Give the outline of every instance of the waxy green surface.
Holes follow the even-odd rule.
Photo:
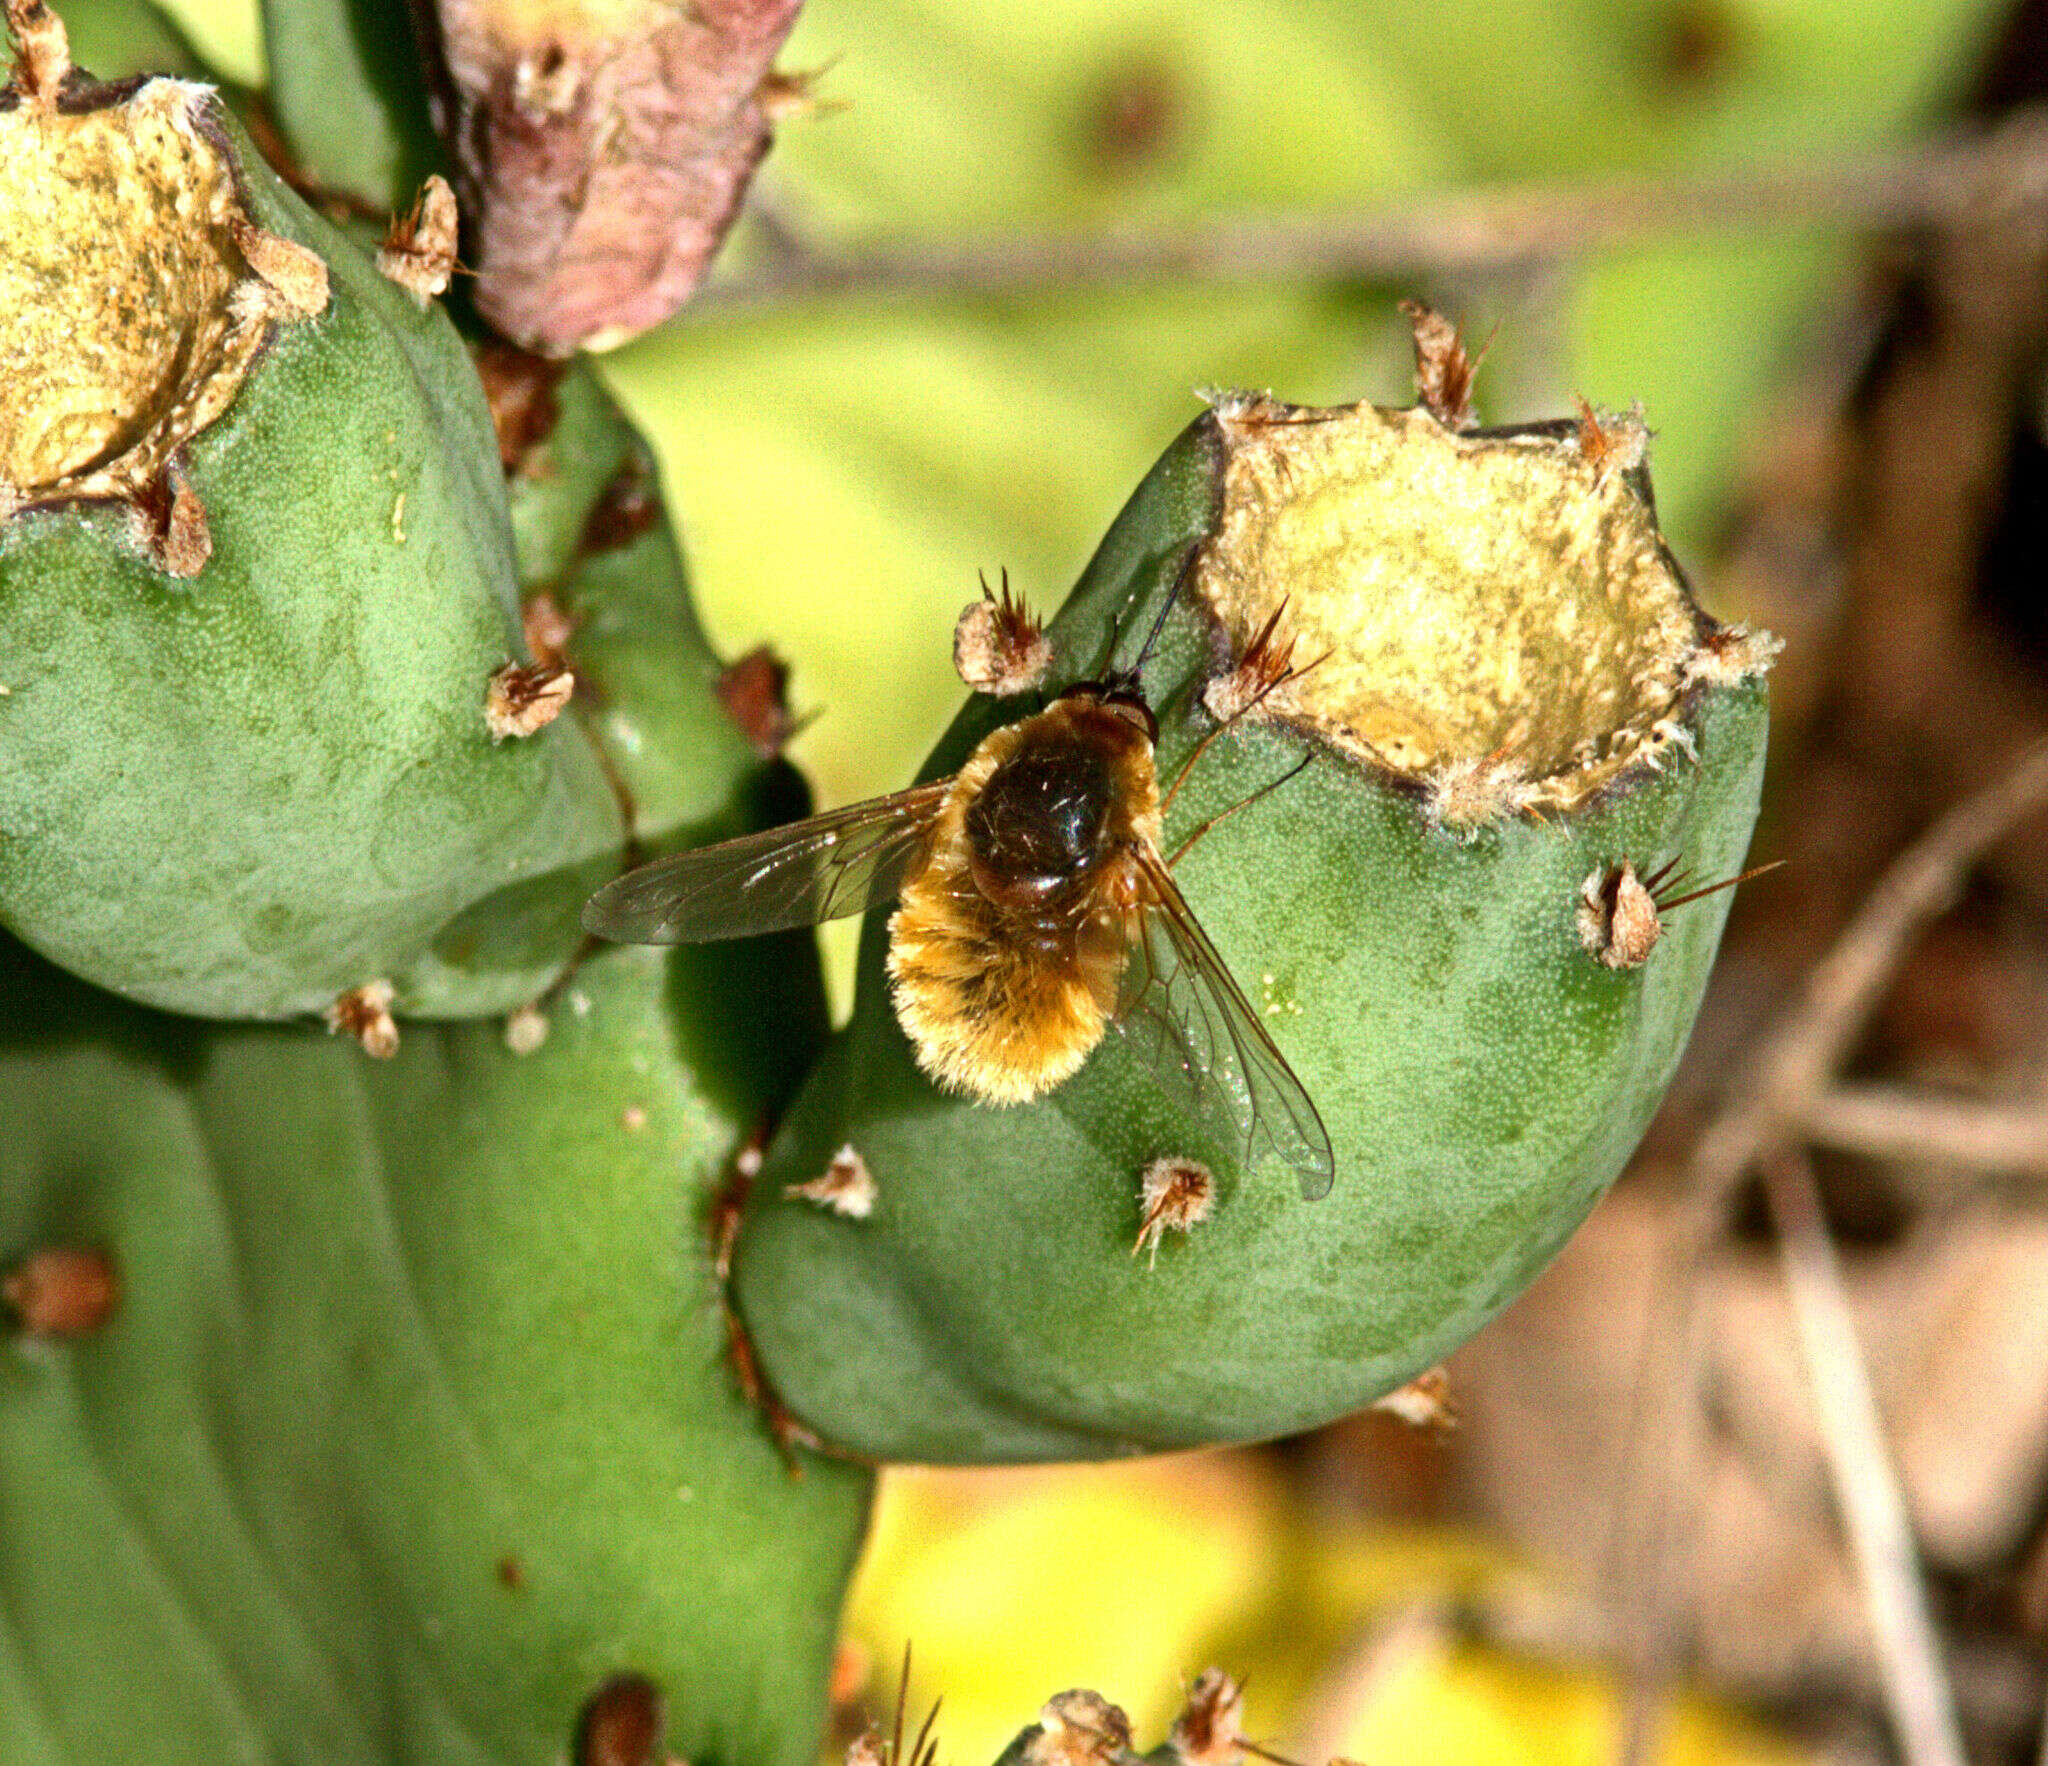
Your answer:
[[[509,1055],[494,1024],[411,1026],[391,1063],[301,1027],[213,1026],[144,1011],[95,992],[0,937],[0,1268],[42,1243],[100,1244],[117,1258],[126,1294],[99,1335],[63,1343],[0,1342],[0,1759],[12,1766],[298,1762],[308,1766],[553,1766],[567,1758],[578,1707],[612,1673],[646,1674],[664,1691],[670,1749],[700,1766],[807,1766],[816,1756],[839,1600],[865,1523],[868,1475],[821,1464],[794,1481],[734,1385],[710,1265],[706,1215],[730,1153],[758,1113],[793,1086],[824,1028],[814,965],[754,966],[745,997],[717,955],[613,949],[578,971],[537,1054]],[[745,1021],[763,1003],[777,1012],[773,1039]]]
[[[1608,971],[1581,948],[1574,917],[1588,872],[1629,857],[1644,871],[1676,855],[1703,880],[1738,870],[1754,818],[1764,756],[1765,696],[1755,685],[1704,694],[1687,713],[1700,761],[1641,777],[1565,823],[1500,823],[1466,843],[1426,827],[1414,797],[1330,755],[1216,829],[1176,870],[1184,894],[1318,1105],[1337,1151],[1335,1189],[1311,1204],[1279,1163],[1241,1173],[1232,1147],[1195,1138],[1113,1032],[1077,1077],[1039,1103],[1003,1111],[944,1097],[920,1076],[885,995],[883,914],[865,927],[858,1004],[773,1145],[738,1247],[737,1294],[763,1363],[788,1404],[827,1439],[881,1458],[966,1462],[1089,1457],[1284,1434],[1352,1410],[1427,1368],[1507,1303],[1541,1268],[1621,1169],[1661,1098],[1691,1028],[1726,912],[1726,895],[1681,909],[1642,969]],[[1054,627],[1060,681],[1098,673],[1113,617],[1140,633],[1210,515],[1211,457],[1206,422],[1170,450],[1119,519]],[[1168,821],[1168,843],[1293,765],[1301,740],[1266,725],[1215,742]],[[1185,1153],[1208,1161],[1221,1179],[1213,1217],[1136,1260],[1139,1170],[1153,1157]],[[1213,665],[1197,616],[1178,612],[1146,673],[1168,778],[1207,724],[1186,689]],[[851,1142],[879,1189],[871,1219],[845,1220],[783,1193]],[[966,707],[928,769],[948,773],[1008,711],[982,699]]]
[[[189,445],[189,479],[207,510],[214,554],[192,579],[168,578],[131,545],[122,509],[85,505],[21,513],[0,531],[0,922],[67,968],[137,1000],[202,1016],[271,1017],[317,1010],[345,990],[382,976],[397,983],[401,1013],[463,1015],[508,1008],[536,995],[577,946],[579,900],[613,868],[624,835],[617,801],[582,730],[563,719],[530,739],[493,743],[482,713],[491,672],[523,654],[502,473],[479,387],[455,332],[437,308],[424,312],[265,171],[229,122],[257,222],[318,251],[331,270],[328,308],[281,329],[225,416]]]

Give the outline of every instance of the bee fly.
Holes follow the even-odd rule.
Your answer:
[[[1230,677],[1254,686],[1200,744],[1162,799],[1155,768],[1156,718],[1140,688],[1140,672],[1176,595],[1171,593],[1134,665],[1064,689],[1045,709],[989,733],[953,777],[651,863],[597,890],[582,914],[590,932],[627,943],[700,943],[814,925],[897,898],[888,929],[887,968],[895,1010],[922,1069],[945,1089],[996,1105],[1041,1097],[1075,1073],[1111,1028],[1135,1042],[1165,1088],[1204,1119],[1229,1125],[1248,1163],[1271,1150],[1297,1171],[1306,1198],[1326,1194],[1335,1174],[1331,1142],[1311,1100],[1199,925],[1171,875],[1172,865],[1212,823],[1203,824],[1170,860],[1162,854],[1163,813],[1208,743],[1292,674],[1287,651],[1272,648],[1277,613]]]

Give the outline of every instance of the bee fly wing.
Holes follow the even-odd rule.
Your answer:
[[[873,799],[793,823],[655,861],[616,879],[594,893],[581,913],[586,931],[619,942],[661,944],[711,942],[809,926],[860,912],[872,903],[892,898],[923,856],[951,781],[941,780],[886,797]]]
[[[1336,1173],[1332,1144],[1315,1106],[1197,921],[1157,854],[1141,859],[1146,896],[1124,972],[1115,1026],[1149,1052],[1155,1072],[1168,1089],[1179,1091],[1200,1117],[1225,1117],[1240,1138],[1248,1168],[1269,1150],[1297,1171],[1304,1200],[1318,1200],[1330,1190]]]

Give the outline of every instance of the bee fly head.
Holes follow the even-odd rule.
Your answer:
[[[1158,725],[1154,714],[1139,688],[1136,670],[1113,671],[1100,680],[1078,683],[1066,689],[1058,696],[1062,699],[1080,698],[1101,706],[1126,720],[1143,733],[1147,741],[1156,745],[1158,737]]]

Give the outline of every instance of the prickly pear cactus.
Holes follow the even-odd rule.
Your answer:
[[[1222,401],[1171,448],[1123,512],[1055,623],[1052,687],[1100,673],[1117,629],[1142,632],[1181,585],[1144,683],[1159,720],[1163,780],[1218,730],[1246,644],[1278,612],[1314,666],[1202,753],[1167,824],[1167,847],[1227,811],[1175,873],[1186,898],[1324,1116],[1337,1154],[1333,1192],[1311,1203],[1279,1162],[1243,1170],[1237,1149],[1174,1107],[1151,1044],[1112,1033],[1076,1077],[1037,1103],[1003,1110],[940,1095],[919,1070],[886,996],[884,915],[866,926],[857,1010],[805,1089],[757,1184],[738,1254],[738,1295],[763,1365],[791,1408],[824,1438],[876,1456],[933,1461],[1086,1457],[1281,1434],[1348,1411],[1407,1381],[1469,1335],[1532,1278],[1620,1170],[1667,1085],[1700,1001],[1728,898],[1688,905],[1636,966],[1614,965],[1605,928],[1580,924],[1623,863],[1714,881],[1740,869],[1762,778],[1767,644],[1701,614],[1656,533],[1638,426],[1624,419],[1465,435],[1420,409],[1307,411],[1236,398]],[[927,769],[949,774],[1014,705],[981,697],[966,707]],[[860,1207],[834,1205],[834,1164],[860,1173]]]
[[[1031,663],[1046,693],[1091,677],[1163,615],[1144,673],[1165,781],[1192,760],[1167,845],[1213,822],[1175,877],[1331,1129],[1336,1183],[1317,1201],[1164,1084],[1158,1052],[1115,1030],[1073,1079],[1032,1105],[998,1110],[936,1093],[897,1029],[885,979],[888,915],[871,918],[854,1021],[829,1039],[814,947],[804,934],[669,952],[579,949],[582,898],[631,861],[802,815],[773,659],[720,664],[698,624],[649,453],[592,374],[452,325],[433,296],[454,264],[445,186],[373,256],[284,188],[207,87],[80,76],[38,0],[6,0],[22,53],[0,107],[0,973],[0,1663],[0,1760],[788,1763],[814,1757],[837,1606],[867,1508],[866,1472],[807,1454],[791,1479],[755,1397],[832,1443],[884,1458],[1081,1457],[1273,1434],[1350,1409],[1426,1366],[1518,1290],[1612,1179],[1658,1099],[1696,1010],[1726,898],[1671,916],[1674,864],[1708,882],[1739,866],[1762,764],[1764,647],[1700,615],[1659,539],[1630,423],[1468,434],[1457,415],[1219,401],[1138,489]],[[390,0],[283,0],[267,10],[277,106],[298,183],[348,207],[403,205],[445,151]],[[762,72],[795,8],[764,0],[728,31],[702,147],[719,198],[645,285],[675,299],[703,268],[794,83]],[[553,253],[546,203],[522,214],[521,103],[587,89],[520,52],[510,111],[444,161]],[[1133,1766],[1120,1713],[1069,1694],[1012,1751],[1026,1766]],[[937,777],[1026,705],[979,627],[959,650],[977,695],[931,759]],[[1207,1675],[1157,1766],[1233,1766],[1236,1689]],[[144,5],[101,0],[104,53],[197,68]],[[1276,621],[1309,667],[1247,713],[1243,656]],[[500,322],[547,350],[615,338],[655,306],[552,327]],[[381,1062],[311,1026],[252,1023],[329,1009]],[[601,159],[610,125],[591,109],[569,131]]]
[[[60,108],[18,81],[0,107],[0,290],[9,417],[0,469],[0,920],[44,953],[106,987],[169,1009],[233,1018],[316,1011],[363,983],[392,983],[401,1011],[448,1016],[506,1009],[538,994],[576,948],[579,898],[612,867],[625,834],[617,798],[579,725],[492,720],[494,682],[524,656],[502,473],[475,375],[447,318],[410,297],[278,183],[207,88],[156,78],[136,87],[68,86]]]

